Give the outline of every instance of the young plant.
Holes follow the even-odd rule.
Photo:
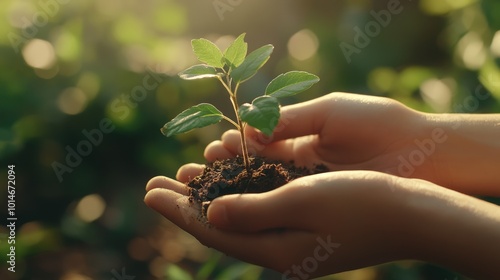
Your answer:
[[[268,84],[263,95],[254,99],[251,104],[245,103],[240,106],[238,102],[238,90],[241,84],[253,77],[257,72],[269,59],[274,47],[269,44],[261,47],[247,55],[247,44],[244,40],[245,32],[232,42],[223,53],[214,43],[206,39],[195,39],[191,41],[193,50],[199,61],[205,63],[193,66],[179,73],[180,77],[187,80],[204,79],[218,79],[226,90],[235,113],[235,120],[224,115],[213,104],[203,103],[189,108],[164,125],[161,131],[167,137],[217,123],[224,119],[236,127],[241,135],[241,142],[242,154],[245,168],[250,172],[250,166],[248,150],[244,131],[247,124],[259,130],[266,135],[271,135],[278,122],[280,115],[280,105],[278,99],[294,95],[308,89],[320,80],[317,76],[303,71],[292,71],[279,75]]]

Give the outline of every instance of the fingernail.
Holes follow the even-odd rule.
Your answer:
[[[213,201],[209,207],[208,206],[207,217],[209,221],[209,222],[215,225],[225,225],[229,222],[227,214],[226,206],[220,203],[214,202]]]

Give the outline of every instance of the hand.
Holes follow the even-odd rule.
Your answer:
[[[286,279],[304,279],[368,266],[395,260],[414,259],[434,262],[479,279],[496,279],[499,274],[500,253],[495,245],[500,243],[500,212],[498,206],[449,190],[422,180],[401,178],[386,174],[370,171],[339,171],[304,177],[293,181],[279,189],[259,194],[230,195],[215,199],[208,209],[208,220],[214,227],[209,227],[197,219],[198,212],[188,200],[188,190],[184,183],[165,177],[155,177],[147,185],[146,204],[194,236],[203,244],[245,261],[283,272]],[[183,182],[200,172],[200,165],[187,165],[179,170],[178,179]]]
[[[245,131],[250,152],[267,157],[287,161],[293,160],[296,165],[311,167],[315,164],[324,163],[331,171],[344,170],[369,170],[382,172],[402,177],[423,179],[454,190],[473,195],[500,195],[500,177],[497,170],[500,153],[500,130],[494,129],[500,121],[500,114],[480,115],[450,114],[428,114],[415,111],[394,100],[385,98],[344,93],[333,93],[310,101],[282,108],[280,121],[271,137],[267,137],[249,126]],[[236,156],[241,150],[239,133],[233,129],[223,135],[221,141],[215,141],[208,145],[205,151],[205,156],[208,161]]]
[[[414,141],[420,137],[424,130],[424,115],[411,109],[391,99],[343,93],[334,93],[306,102],[281,108],[280,122],[271,137],[265,137],[262,133],[248,126],[246,132],[249,149],[253,153],[270,158],[288,161],[293,160],[296,165],[311,167],[315,164],[325,164],[331,171],[344,170],[373,170],[401,176],[406,169],[402,167],[401,157],[416,149]],[[223,135],[221,141],[215,141],[208,145],[205,151],[205,156],[208,161],[232,157],[241,153],[240,136],[238,131],[230,130]],[[410,176],[436,182],[440,181],[433,168],[432,157],[419,165],[410,167],[415,169]]]
[[[281,188],[267,193],[226,196],[215,200],[208,210],[208,218],[213,227],[208,227],[196,219],[197,214],[187,200],[187,187],[178,181],[163,177],[156,177],[147,184],[146,204],[200,240],[203,244],[245,261],[264,266],[301,279],[312,277],[363,267],[410,256],[401,251],[409,246],[404,244],[406,236],[396,234],[406,219],[404,210],[400,208],[401,198],[396,196],[392,190],[396,186],[395,177],[380,173],[364,171],[349,171],[345,172],[326,173],[297,179]],[[180,169],[178,180],[184,181],[201,171],[196,166],[192,165]]]
[[[265,138],[257,131],[250,128],[246,129],[251,151],[267,157],[288,161],[293,159],[297,165],[310,166],[320,163],[326,164],[331,170],[361,170],[332,172],[300,178],[274,191],[260,194],[229,195],[214,200],[208,210],[208,220],[214,227],[207,227],[196,218],[199,213],[188,201],[188,190],[184,183],[201,172],[203,165],[187,164],[179,169],[176,180],[158,176],[148,183],[145,203],[199,239],[202,243],[245,261],[271,268],[302,279],[348,270],[393,260],[410,258],[430,261],[456,269],[479,278],[492,279],[500,275],[496,264],[500,262],[500,254],[494,245],[500,243],[500,212],[496,206],[422,180],[401,178],[390,174],[401,175],[401,159],[417,151],[416,140],[422,141],[432,135],[436,128],[444,130],[447,140],[436,153],[426,153],[423,161],[413,165],[412,177],[425,179],[466,192],[498,193],[498,177],[494,171],[498,152],[498,130],[490,129],[497,124],[500,116],[440,116],[416,112],[390,99],[335,93],[311,101],[283,108],[279,126],[270,138]],[[210,161],[234,156],[240,152],[239,133],[230,130],[206,148],[205,157]],[[466,256],[489,256],[478,262],[472,261]],[[469,161],[481,160],[480,164],[468,165]]]

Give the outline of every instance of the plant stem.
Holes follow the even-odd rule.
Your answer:
[[[230,85],[228,80],[228,84],[226,84],[226,81],[225,83],[219,75],[218,77],[219,81],[220,81],[227,91],[231,97],[231,99],[234,95],[229,86],[227,85]]]
[[[223,116],[223,118],[238,129],[239,132],[240,128],[239,124],[238,124],[231,119],[225,116]]]
[[[239,107],[237,100],[237,92],[239,87],[239,83],[236,84],[234,91],[231,88],[231,80],[227,74],[226,77],[226,83],[219,75],[218,79],[223,85],[226,89],[230,96],[230,98],[237,121],[237,124],[228,118],[225,118],[231,123],[236,126],[236,127],[240,133],[241,139],[242,155],[244,163],[245,168],[249,174],[251,171],[247,144],[246,137],[244,132],[246,124],[242,122],[240,118],[238,113]]]
[[[240,129],[241,139],[242,153],[245,167],[248,173],[250,173],[250,162],[249,158],[248,149],[246,141],[246,137],[244,131],[246,126],[247,125],[240,122]]]
[[[245,168],[246,169],[249,174],[250,172],[250,164],[247,145],[246,141],[246,137],[244,132],[245,128],[246,125],[243,123],[239,117],[238,112],[239,107],[237,101],[236,94],[236,90],[233,95],[231,97],[231,101],[233,105],[233,108],[235,112],[238,124],[238,129],[240,133],[241,139],[242,154]]]

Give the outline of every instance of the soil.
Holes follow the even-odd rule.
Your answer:
[[[329,171],[325,165],[317,165],[312,170],[302,167],[297,167],[291,162],[272,161],[261,157],[250,157],[251,172],[247,172],[244,166],[242,157],[220,160],[207,164],[201,175],[197,176],[187,184],[191,187],[189,200],[193,203],[201,205],[202,215],[206,218],[206,212],[211,201],[216,198],[225,195],[231,194],[254,193],[260,193],[269,191],[278,188],[295,179],[300,177]]]

